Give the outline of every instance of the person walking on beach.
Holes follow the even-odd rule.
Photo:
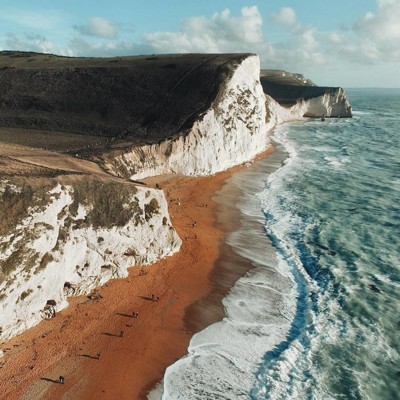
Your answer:
[[[101,356],[101,353],[99,353],[101,352],[97,353],[97,359],[99,360]]]
[[[64,376],[59,376],[59,380],[60,384],[64,384],[65,379]]]
[[[118,336],[123,337],[124,333],[121,329],[120,334],[120,335]]]

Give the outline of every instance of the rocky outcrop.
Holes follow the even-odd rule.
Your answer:
[[[306,100],[302,100],[306,103],[306,111],[303,116],[306,117],[340,117],[347,118],[352,116],[351,106],[342,88],[331,88],[325,90],[324,94],[319,96],[310,98]]]
[[[171,224],[163,191],[113,182],[104,183],[94,178],[60,182],[52,182],[36,196],[31,187],[3,181],[0,188],[4,206],[15,211],[15,220],[8,219],[8,233],[3,226],[0,238],[0,339],[7,339],[46,319],[52,318],[55,313],[68,305],[68,297],[89,293],[94,288],[114,278],[127,276],[127,267],[152,263],[177,251],[181,242]],[[24,200],[29,203],[28,207],[21,206]],[[20,211],[12,209],[20,204]]]

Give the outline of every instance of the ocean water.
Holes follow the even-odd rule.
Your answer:
[[[266,231],[278,253],[290,266],[297,286],[298,310],[285,342],[265,354],[257,372],[257,382],[251,393],[251,398],[352,399],[395,399],[400,397],[400,183],[400,90],[359,90],[347,92],[354,109],[354,119],[315,121],[279,127],[275,137],[290,154],[284,166],[268,178],[266,190],[260,194],[266,219]]]
[[[348,90],[347,94],[353,106],[354,119],[309,120],[280,126],[274,131],[277,150],[273,155],[234,175],[229,183],[243,189],[238,205],[242,215],[241,228],[229,236],[227,241],[237,253],[251,260],[254,268],[236,283],[224,301],[226,319],[193,336],[186,356],[167,369],[163,384],[164,399],[400,399],[400,106],[400,90]]]

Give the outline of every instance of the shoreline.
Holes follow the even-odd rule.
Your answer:
[[[220,257],[217,262],[221,269],[215,269],[217,278],[222,269],[223,277],[236,274],[221,301],[224,308],[223,318],[197,333],[191,338],[189,350],[184,357],[166,370],[164,386],[169,398],[197,398],[200,389],[204,398],[212,398],[221,393],[221,388],[226,388],[232,398],[241,397],[251,392],[264,354],[283,341],[292,323],[287,312],[281,312],[288,306],[292,309],[292,301],[295,297],[293,290],[293,281],[284,273],[277,269],[278,262],[276,250],[266,233],[266,217],[263,210],[262,199],[265,192],[269,175],[281,168],[286,158],[286,153],[278,146],[273,153],[241,169],[227,179],[226,184],[217,193],[213,200],[223,205],[222,210],[228,210],[225,205],[232,194],[236,194],[233,206],[234,212],[218,214],[219,222],[228,226],[228,232],[225,236]],[[162,396],[158,386],[151,394],[150,399],[157,400]]]
[[[156,182],[163,188],[170,203],[171,220],[183,240],[182,248],[177,254],[146,267],[131,268],[127,278],[113,280],[95,290],[91,300],[86,296],[70,299],[70,306],[57,314],[56,318],[32,328],[3,345],[2,349],[9,348],[0,362],[3,366],[0,376],[1,399],[47,399],[60,398],[65,395],[78,399],[91,398],[111,399],[122,398],[144,398],[147,393],[163,376],[165,368],[186,354],[189,341],[195,333],[224,317],[222,299],[233,284],[226,275],[218,279],[218,262],[223,250],[223,238],[226,233],[217,222],[218,206],[212,199],[216,191],[220,189],[231,175],[243,167],[237,166],[210,177],[158,177],[147,180],[150,185]],[[65,375],[65,385],[54,384],[60,375]],[[161,298],[157,303],[150,300],[152,293]],[[135,319],[131,317],[132,310],[139,311],[139,317]],[[171,198],[180,198],[180,205],[170,202]],[[271,148],[256,158],[262,158],[271,152]],[[142,276],[138,275],[141,268],[147,273]],[[100,352],[102,357],[98,360],[95,355]],[[241,274],[252,266],[246,265]]]

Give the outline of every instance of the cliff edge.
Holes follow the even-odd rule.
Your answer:
[[[118,176],[124,176],[134,180],[162,174],[209,175],[250,160],[257,154],[264,150],[268,144],[268,129],[267,125],[265,96],[259,78],[260,65],[258,55],[248,55],[242,59],[238,60],[229,75],[225,73],[218,78],[218,88],[207,110],[195,116],[193,122],[183,134],[166,138],[160,141],[109,152],[103,155],[102,159],[106,168],[109,172]]]

